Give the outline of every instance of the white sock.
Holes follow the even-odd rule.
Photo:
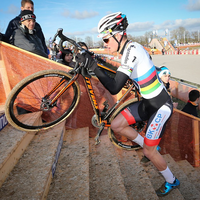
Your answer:
[[[159,172],[162,174],[166,181],[167,182],[172,184],[175,180],[175,178],[170,169],[168,167],[164,170]]]
[[[144,139],[139,133],[136,138],[133,140],[132,141],[138,144],[143,148],[144,140]]]

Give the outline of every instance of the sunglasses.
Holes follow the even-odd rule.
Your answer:
[[[108,43],[109,42],[109,38],[105,39],[103,39],[104,44],[105,43]]]
[[[113,37],[111,36],[107,38],[102,38],[103,42],[107,44],[109,41],[110,37]]]

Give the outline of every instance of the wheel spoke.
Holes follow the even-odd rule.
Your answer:
[[[115,145],[120,148],[128,150],[138,149],[141,148],[138,144],[130,140],[124,136],[121,135],[115,132],[110,128],[109,127],[108,132],[109,136],[114,145]],[[113,114],[111,118],[111,123],[113,119],[123,110],[130,104],[136,102],[136,99],[133,99],[126,102],[120,106],[119,107]],[[140,122],[130,126],[133,128],[140,134],[144,137],[145,135],[145,131],[146,123],[142,122],[140,124]]]
[[[7,114],[11,120],[12,125],[29,130],[44,129],[52,126],[60,122],[69,115],[73,111],[77,104],[79,100],[80,96],[80,90],[78,85],[76,82],[71,85],[51,106],[52,101],[60,91],[64,88],[65,84],[63,84],[58,88],[55,91],[53,90],[65,76],[66,83],[71,77],[64,72],[60,71],[54,72],[55,70],[45,70],[32,75],[23,81],[13,93],[8,101],[9,111]],[[35,117],[40,112],[41,124],[33,125],[30,120],[26,119]],[[47,94],[51,94],[51,91],[54,91],[48,98]]]

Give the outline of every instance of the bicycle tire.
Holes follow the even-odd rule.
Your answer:
[[[5,114],[8,121],[12,126],[20,130],[27,131],[34,131],[45,130],[54,126],[60,123],[70,116],[78,104],[80,97],[80,88],[78,82],[76,81],[60,96],[54,105],[49,108],[44,106],[44,97],[59,81],[64,80],[67,82],[71,79],[71,75],[64,71],[51,69],[37,72],[25,78],[16,85],[12,90],[8,96],[5,106]],[[64,86],[66,84],[62,84],[60,88],[54,91],[54,92],[46,102],[50,102],[58,93]],[[40,121],[38,124],[31,124],[28,119],[35,117],[37,115]]]
[[[138,144],[130,140],[124,136],[122,136],[116,133],[109,127],[108,130],[108,134],[110,139],[113,144],[119,148],[126,150],[136,150],[142,148]],[[135,102],[139,100],[136,98],[134,98],[127,101],[118,107],[114,113],[112,115],[110,119],[110,124],[114,118],[123,110],[130,104]],[[132,126],[136,131],[144,137],[145,135],[145,127],[142,128],[142,130],[138,131],[137,127],[133,126]]]

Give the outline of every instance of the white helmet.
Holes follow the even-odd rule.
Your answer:
[[[128,21],[127,20],[126,15],[125,15],[120,12],[115,12],[117,13],[110,14],[104,17],[99,21],[98,26],[98,32],[101,33],[97,36],[103,38],[104,37],[109,34],[113,35],[119,32],[125,31],[128,25]]]

